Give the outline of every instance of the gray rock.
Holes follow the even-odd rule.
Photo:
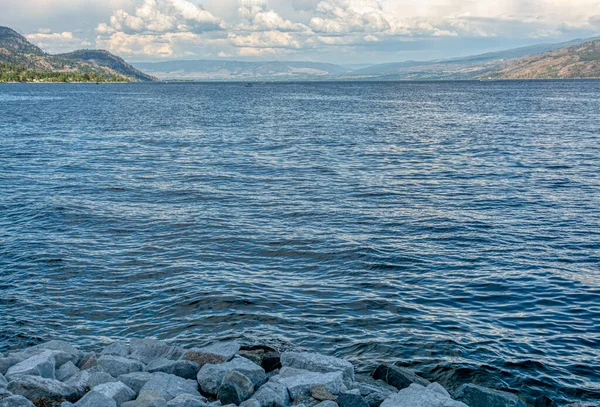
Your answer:
[[[144,385],[153,377],[152,373],[146,372],[135,372],[133,373],[126,374],[118,377],[118,380],[124,383],[138,394],[139,394]]]
[[[454,395],[455,399],[462,401],[472,407],[526,407],[526,404],[515,395],[510,393],[491,389],[473,384],[464,384],[457,389]]]
[[[262,349],[253,349],[251,350],[242,350],[238,351],[238,355],[239,355],[248,359],[260,366],[262,366],[262,363],[265,351]]]
[[[357,380],[355,384],[357,389],[359,389],[361,395],[366,396],[372,393],[382,393],[386,395],[386,396],[392,393],[397,393],[398,389],[388,384],[382,380],[376,380],[370,377],[361,376],[357,376]]]
[[[10,392],[5,388],[0,387],[0,399],[6,398],[12,396],[12,393]]]
[[[436,382],[434,382],[427,386],[427,389],[436,392],[445,397],[450,398],[452,397],[449,393],[443,386]]]
[[[340,393],[343,382],[343,372],[339,371],[326,373],[308,372],[285,377],[279,377],[275,376],[270,379],[286,386],[292,399],[296,399],[300,395],[310,395],[310,392],[313,386],[322,385],[326,387],[329,392],[335,395]]]
[[[269,382],[260,387],[252,397],[252,398],[257,400],[260,403],[261,407],[275,407],[286,406],[290,404],[290,400],[289,393],[286,387],[282,384],[274,382],[269,381]]]
[[[378,367],[373,374],[373,378],[377,380],[382,380],[390,385],[395,387],[400,390],[410,386],[410,384],[415,383],[425,387],[429,385],[429,381],[418,376],[412,370],[392,365],[382,365],[384,364],[378,366]]]
[[[0,388],[6,388],[8,384],[8,382],[5,377],[1,374],[0,375]]]
[[[157,393],[153,391],[144,391],[138,396],[136,400],[130,401],[122,404],[121,407],[166,407],[167,405],[166,400]]]
[[[301,394],[293,400],[292,405],[295,406],[303,405],[306,407],[313,407],[320,403],[321,402],[313,398],[309,395],[303,394]]]
[[[338,404],[333,401],[327,400],[325,401],[323,401],[316,405],[315,407],[338,407]]]
[[[75,407],[117,407],[117,404],[115,400],[103,394],[93,391],[91,391],[84,396],[77,402],[75,403]]]
[[[397,393],[390,395],[381,405],[381,407],[469,407],[461,402],[453,400],[449,397],[438,392],[437,389],[430,389],[414,383],[408,387],[401,390]]]
[[[184,379],[179,376],[158,372],[153,374],[149,381],[144,385],[140,391],[140,393],[144,391],[155,391],[168,401],[181,394],[190,394],[196,396],[200,396],[197,381]]]
[[[341,371],[343,374],[343,382],[348,387],[352,387],[355,379],[354,368],[352,364],[344,359],[327,356],[316,353],[302,352],[285,352],[281,354],[281,362],[282,366],[308,370],[314,372],[325,373]]]
[[[91,374],[88,382],[88,386],[93,389],[95,387],[102,384],[114,382],[118,380],[106,372],[96,372]],[[120,379],[120,375],[118,381],[125,383],[129,387],[133,389],[128,383]]]
[[[187,360],[180,360],[174,361],[162,358],[161,359],[157,359],[151,362],[147,365],[146,370],[151,373],[160,372],[177,375],[186,379],[194,379],[198,373],[200,369],[199,365],[197,363]]]
[[[55,359],[53,353],[49,350],[45,350],[40,353],[30,357],[19,363],[9,368],[6,374],[6,378],[11,381],[20,376],[38,376],[51,379],[55,379]]]
[[[0,399],[0,407],[35,407],[35,405],[25,397],[18,395],[14,395],[3,399]]]
[[[243,374],[251,380],[256,389],[266,382],[266,375],[264,369],[249,360],[242,357],[236,356],[229,362],[218,364],[205,364],[200,370],[197,376],[197,380],[203,392],[207,394],[214,395],[218,394],[218,391],[225,374],[231,371],[236,371]]]
[[[99,393],[109,397],[115,400],[118,407],[125,402],[132,400],[136,395],[136,393],[126,385],[123,383],[118,381],[116,382],[110,382],[98,385],[91,391],[94,392]]]
[[[218,391],[218,396],[222,404],[232,404],[239,405],[249,397],[254,391],[254,387],[250,379],[244,375],[236,371],[230,371],[225,374]]]
[[[23,361],[25,359],[21,357],[11,356],[6,357],[0,358],[0,374],[5,375],[7,372],[9,368]]]
[[[59,368],[56,372],[56,379],[64,382],[65,381],[70,378],[76,374],[81,370],[72,363],[74,362],[69,361]]]
[[[379,407],[382,403],[390,394],[374,392],[364,396],[365,400],[369,405],[371,407]]]
[[[109,355],[117,356],[126,357],[129,355],[129,345],[126,344],[122,342],[115,342],[104,348],[100,355],[102,356]]]
[[[324,401],[328,400],[333,401],[337,400],[337,397],[332,394],[329,391],[324,385],[320,384],[316,385],[311,388],[311,396],[315,399],[319,401]]]
[[[72,403],[67,401],[63,401],[60,405],[60,407],[72,407],[75,405]]]
[[[97,366],[99,370],[109,374],[114,377],[134,372],[143,371],[144,367],[143,364],[136,360],[126,358],[118,356],[108,355],[102,356],[97,360]]]
[[[138,360],[145,364],[147,364],[156,359],[163,358],[173,360],[178,360],[184,353],[184,349],[180,347],[172,346],[164,342],[148,338],[144,339],[133,339],[130,344],[129,348],[130,352],[130,357]]]
[[[37,376],[21,376],[10,382],[9,383],[7,390],[16,395],[20,395],[29,399],[46,398],[50,400],[58,400],[65,399],[69,401],[76,399],[79,393],[78,390],[66,384],[56,380]]]
[[[198,396],[194,396],[190,394],[182,394],[169,401],[167,404],[167,407],[208,407],[207,401],[204,397]]]
[[[80,361],[84,354],[78,349],[68,343],[64,341],[58,340],[53,340],[48,342],[38,345],[32,348],[63,352],[73,356],[70,360],[76,365]]]
[[[338,403],[340,407],[369,407],[369,404],[365,400],[360,394],[350,393],[341,393],[338,397]]]
[[[78,367],[82,370],[87,370],[92,368],[96,366],[97,362],[97,355],[95,352],[91,352],[84,355],[78,365]]]
[[[240,348],[240,343],[233,341],[231,342],[223,342],[217,343],[201,348],[194,348],[186,350],[181,359],[193,361],[198,364],[200,368],[207,364],[218,364],[231,361]]]
[[[88,387],[91,376],[88,371],[80,371],[64,382],[66,385],[74,389],[75,393],[75,397],[82,397]]]
[[[259,401],[253,398],[246,400],[239,405],[239,407],[261,407],[261,405]]]

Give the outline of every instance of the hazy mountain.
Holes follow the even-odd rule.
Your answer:
[[[161,79],[209,80],[295,80],[336,76],[350,71],[349,69],[335,64],[307,62],[279,61],[251,62],[228,60],[201,60],[183,61],[170,61],[151,63],[133,63],[135,67]]]
[[[563,79],[582,78],[600,78],[600,40],[594,40],[585,43],[520,58],[502,68],[484,75],[486,77],[504,79],[546,79],[559,78]]]
[[[147,75],[131,66],[122,59],[106,51],[88,50],[80,50],[65,54],[51,55],[46,53],[38,47],[32,44],[22,35],[7,27],[0,27],[0,63],[4,64],[4,70],[13,69],[13,70],[50,73],[62,73],[66,75],[83,74],[93,74],[94,76],[113,77],[135,81],[150,81],[155,79]]]

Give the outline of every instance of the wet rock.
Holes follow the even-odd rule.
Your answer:
[[[140,393],[136,400],[126,402],[121,405],[121,407],[166,407],[167,405],[166,400],[157,393],[152,391],[147,391]]]
[[[182,394],[169,401],[167,404],[167,407],[207,407],[208,405],[207,400],[203,397],[195,396],[188,394]]]
[[[324,385],[316,385],[311,388],[311,396],[315,399],[319,401],[323,401],[327,400],[336,401],[337,397],[332,394],[329,391]]]
[[[515,395],[510,393],[491,389],[473,384],[464,384],[458,388],[454,395],[455,398],[467,404],[471,407],[526,407],[526,404]]]
[[[7,372],[9,368],[23,361],[25,359],[21,357],[11,356],[6,357],[0,358],[0,374],[5,375]]]
[[[38,376],[51,379],[55,379],[55,359],[53,353],[47,350],[26,359],[9,368],[6,374],[6,378],[11,381],[20,376]]]
[[[551,399],[544,395],[537,398],[536,398],[535,402],[534,407],[558,407],[558,405]]]
[[[372,375],[375,380],[382,380],[392,386],[400,390],[410,386],[410,384],[415,383],[425,387],[429,385],[429,381],[416,375],[412,370],[392,365],[382,365],[384,364],[378,366],[378,367]]]
[[[429,389],[421,385],[413,383],[408,387],[401,390],[397,393],[390,395],[381,405],[381,407],[469,407],[461,402],[453,400],[448,396],[442,394],[435,389]]]
[[[338,403],[340,407],[369,407],[369,405],[361,395],[347,392],[345,393],[341,393],[338,397]]]
[[[88,371],[80,371],[64,382],[68,386],[74,389],[74,397],[79,398],[83,396],[88,387],[91,376]]]
[[[250,379],[256,389],[266,382],[266,375],[264,369],[249,360],[239,356],[236,356],[229,362],[218,364],[205,364],[200,370],[197,376],[197,380],[203,392],[207,394],[214,395],[218,394],[218,391],[224,376],[229,372],[236,371],[244,375]]]
[[[118,380],[109,374],[104,372],[95,372],[97,373],[92,373],[88,382],[88,386],[93,389],[95,387],[102,384],[113,382],[117,381]],[[122,380],[119,379],[119,381],[123,382],[131,388],[131,386],[130,386]]]
[[[240,350],[238,353],[239,355],[248,359],[260,366],[262,366],[262,361],[264,354],[264,350],[260,349],[255,349],[257,350]]]
[[[127,357],[129,354],[129,347],[130,346],[125,343],[121,342],[115,342],[103,348],[105,349],[100,354],[101,356],[110,355],[116,356]]]
[[[157,359],[149,363],[146,368],[146,371],[151,373],[158,372],[173,374],[186,379],[194,379],[198,373],[200,369],[199,365],[197,363],[187,360],[180,360],[174,361],[160,358],[162,359]]]
[[[352,364],[346,360],[316,353],[302,352],[284,352],[281,356],[281,362],[282,366],[308,370],[314,372],[325,373],[341,371],[343,374],[343,382],[348,387],[352,387],[355,379],[354,368]]]
[[[136,393],[126,385],[123,383],[118,381],[116,382],[110,382],[98,385],[91,391],[94,392],[99,393],[114,399],[118,407],[125,402],[132,400],[136,395]]]
[[[230,371],[225,374],[218,391],[218,396],[222,404],[232,404],[239,405],[249,397],[254,391],[254,386],[251,380],[243,374],[236,371]]]
[[[252,398],[243,402],[238,406],[241,407],[261,407],[261,405],[259,401],[253,398]]]
[[[7,390],[14,394],[23,396],[31,400],[41,398],[46,398],[50,400],[60,400],[65,399],[69,401],[72,401],[77,398],[78,390],[59,381],[53,379],[45,378],[38,376],[21,376],[12,381],[8,385]]]
[[[145,364],[147,364],[156,359],[162,358],[172,360],[178,360],[184,353],[184,349],[176,346],[171,346],[164,342],[148,338],[144,339],[133,339],[130,344],[129,348],[130,354],[130,358],[138,360]]]
[[[18,395],[14,395],[3,399],[0,399],[0,407],[35,407],[35,405],[25,397]]]
[[[87,370],[92,368],[96,366],[97,362],[97,355],[95,352],[91,352],[84,355],[78,365],[78,367],[82,370]]]
[[[114,377],[134,372],[142,371],[144,368],[143,364],[136,360],[126,358],[118,356],[107,355],[105,356],[101,356],[97,361],[97,366],[99,370],[109,374]]]
[[[144,385],[140,391],[140,393],[144,391],[154,391],[164,398],[167,402],[181,394],[190,394],[196,396],[200,396],[197,382],[193,380],[189,380],[173,375],[159,372],[157,373],[153,373],[149,381]]]
[[[365,400],[369,405],[371,407],[379,407],[382,403],[391,393],[390,394],[374,392],[364,396]]]
[[[274,376],[271,380],[282,384],[287,387],[288,390],[292,399],[296,399],[300,395],[309,395],[313,386],[322,385],[331,393],[335,395],[340,393],[343,382],[343,372],[339,371],[327,373],[309,372],[297,374],[285,377],[283,374],[281,377]],[[285,368],[281,370],[285,373]]]
[[[265,371],[269,372],[273,371],[282,367],[281,362],[281,354],[276,351],[269,351],[264,353],[262,360],[262,366]]]
[[[119,375],[117,379],[125,384],[133,390],[137,394],[139,394],[144,385],[152,378],[153,374],[148,372],[134,372],[120,376]]]
[[[315,407],[338,407],[338,404],[333,401],[327,400],[325,401],[323,401],[316,405]]]
[[[252,398],[257,400],[260,403],[261,407],[275,407],[286,406],[290,404],[289,392],[286,387],[282,384],[270,381],[258,389]]]
[[[376,380],[370,377],[361,377],[359,378],[357,377],[356,387],[359,391],[362,396],[366,396],[373,393],[378,393],[383,394],[387,396],[398,391],[396,388],[388,384],[382,380]]]
[[[240,348],[239,342],[231,341],[233,342],[222,342],[201,348],[193,348],[185,351],[185,352],[181,359],[192,361],[198,364],[200,368],[207,364],[218,364],[231,361]]]
[[[65,381],[73,376],[79,372],[79,368],[76,367],[73,363],[74,362],[69,361],[59,368],[56,372],[56,379],[64,382]]]
[[[75,407],[117,407],[117,404],[115,400],[103,394],[92,391],[83,396],[78,402],[75,403]]]

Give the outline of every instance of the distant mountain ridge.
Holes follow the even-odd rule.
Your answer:
[[[142,72],[130,65],[121,58],[103,50],[79,50],[64,54],[52,55],[46,53],[38,47],[30,43],[25,37],[8,27],[0,27],[0,63],[34,72],[75,74],[82,75],[92,75],[96,77],[115,77],[119,79],[135,81],[151,81],[156,79]]]
[[[504,67],[487,74],[487,78],[500,79],[563,79],[586,78],[600,78],[600,39],[599,39],[538,54],[526,56],[516,60]]]

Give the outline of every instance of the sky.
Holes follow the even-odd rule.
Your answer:
[[[134,62],[187,59],[300,60],[362,65],[409,60],[423,60],[468,55],[541,43],[557,42],[600,35],[600,0],[0,0],[0,24],[13,28],[46,51],[56,53],[83,48],[105,49]]]

